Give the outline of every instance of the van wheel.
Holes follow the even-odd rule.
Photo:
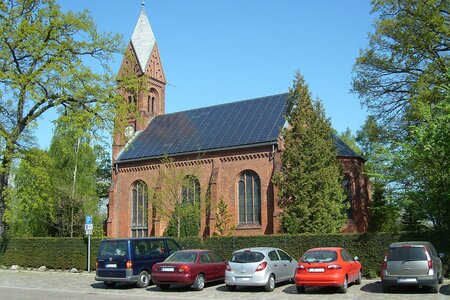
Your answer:
[[[343,285],[340,288],[340,292],[342,293],[346,293],[348,289],[348,282],[347,275],[344,279]]]
[[[266,292],[272,292],[274,290],[275,286],[275,278],[273,274],[272,273],[269,277],[268,281],[265,286],[265,288],[264,286]]]
[[[115,282],[107,281],[104,282],[104,283],[107,288],[113,288],[116,284]]]
[[[433,293],[438,293],[439,288],[439,284],[437,279],[436,282],[433,286],[430,287],[430,292]]]
[[[205,279],[203,275],[202,274],[198,274],[192,286],[193,289],[197,291],[202,291],[205,285]]]
[[[139,275],[137,283],[137,286],[140,288],[147,288],[149,286],[150,280],[150,276],[148,272],[146,271],[142,271]]]

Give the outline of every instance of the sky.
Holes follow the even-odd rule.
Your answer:
[[[147,0],[144,7],[155,35],[166,79],[166,113],[174,112],[288,92],[297,70],[302,73],[314,98],[320,98],[333,127],[339,132],[344,132],[348,126],[354,133],[360,128],[366,117],[366,110],[362,108],[357,94],[351,93],[352,69],[360,50],[368,46],[368,33],[373,31],[374,16],[370,14],[370,0],[188,0]],[[142,7],[142,0],[59,0],[62,10],[78,12],[88,10],[96,23],[98,30],[121,34],[126,46],[129,42]],[[52,136],[51,113],[39,123],[38,137],[40,148],[47,148]],[[114,72],[118,71],[122,58],[120,54],[110,66]]]

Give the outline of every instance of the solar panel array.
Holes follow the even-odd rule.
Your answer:
[[[217,149],[225,149],[243,146],[263,144],[271,142],[275,143],[285,122],[284,114],[287,94],[280,94],[271,96],[236,102],[157,116],[153,119],[145,130],[138,135],[119,157],[118,161],[122,161],[173,155],[186,153],[205,152]]]

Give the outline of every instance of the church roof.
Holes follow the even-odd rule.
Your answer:
[[[121,162],[184,154],[201,153],[213,151],[276,144],[281,130],[285,123],[285,107],[287,94],[276,95],[190,110],[157,116],[152,119],[146,129],[138,134],[119,156],[117,162]],[[335,143],[338,150],[338,156],[345,157],[361,157],[348,146],[334,135]]]
[[[139,63],[142,71],[144,72],[146,68],[156,41],[155,37],[154,35],[144,8],[144,6],[141,11],[131,39],[131,42],[136,54]]]

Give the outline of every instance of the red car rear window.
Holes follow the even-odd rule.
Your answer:
[[[337,253],[336,251],[328,250],[321,250],[317,251],[309,251],[305,253],[301,259],[302,262],[314,263],[323,262],[332,262],[337,260]]]

